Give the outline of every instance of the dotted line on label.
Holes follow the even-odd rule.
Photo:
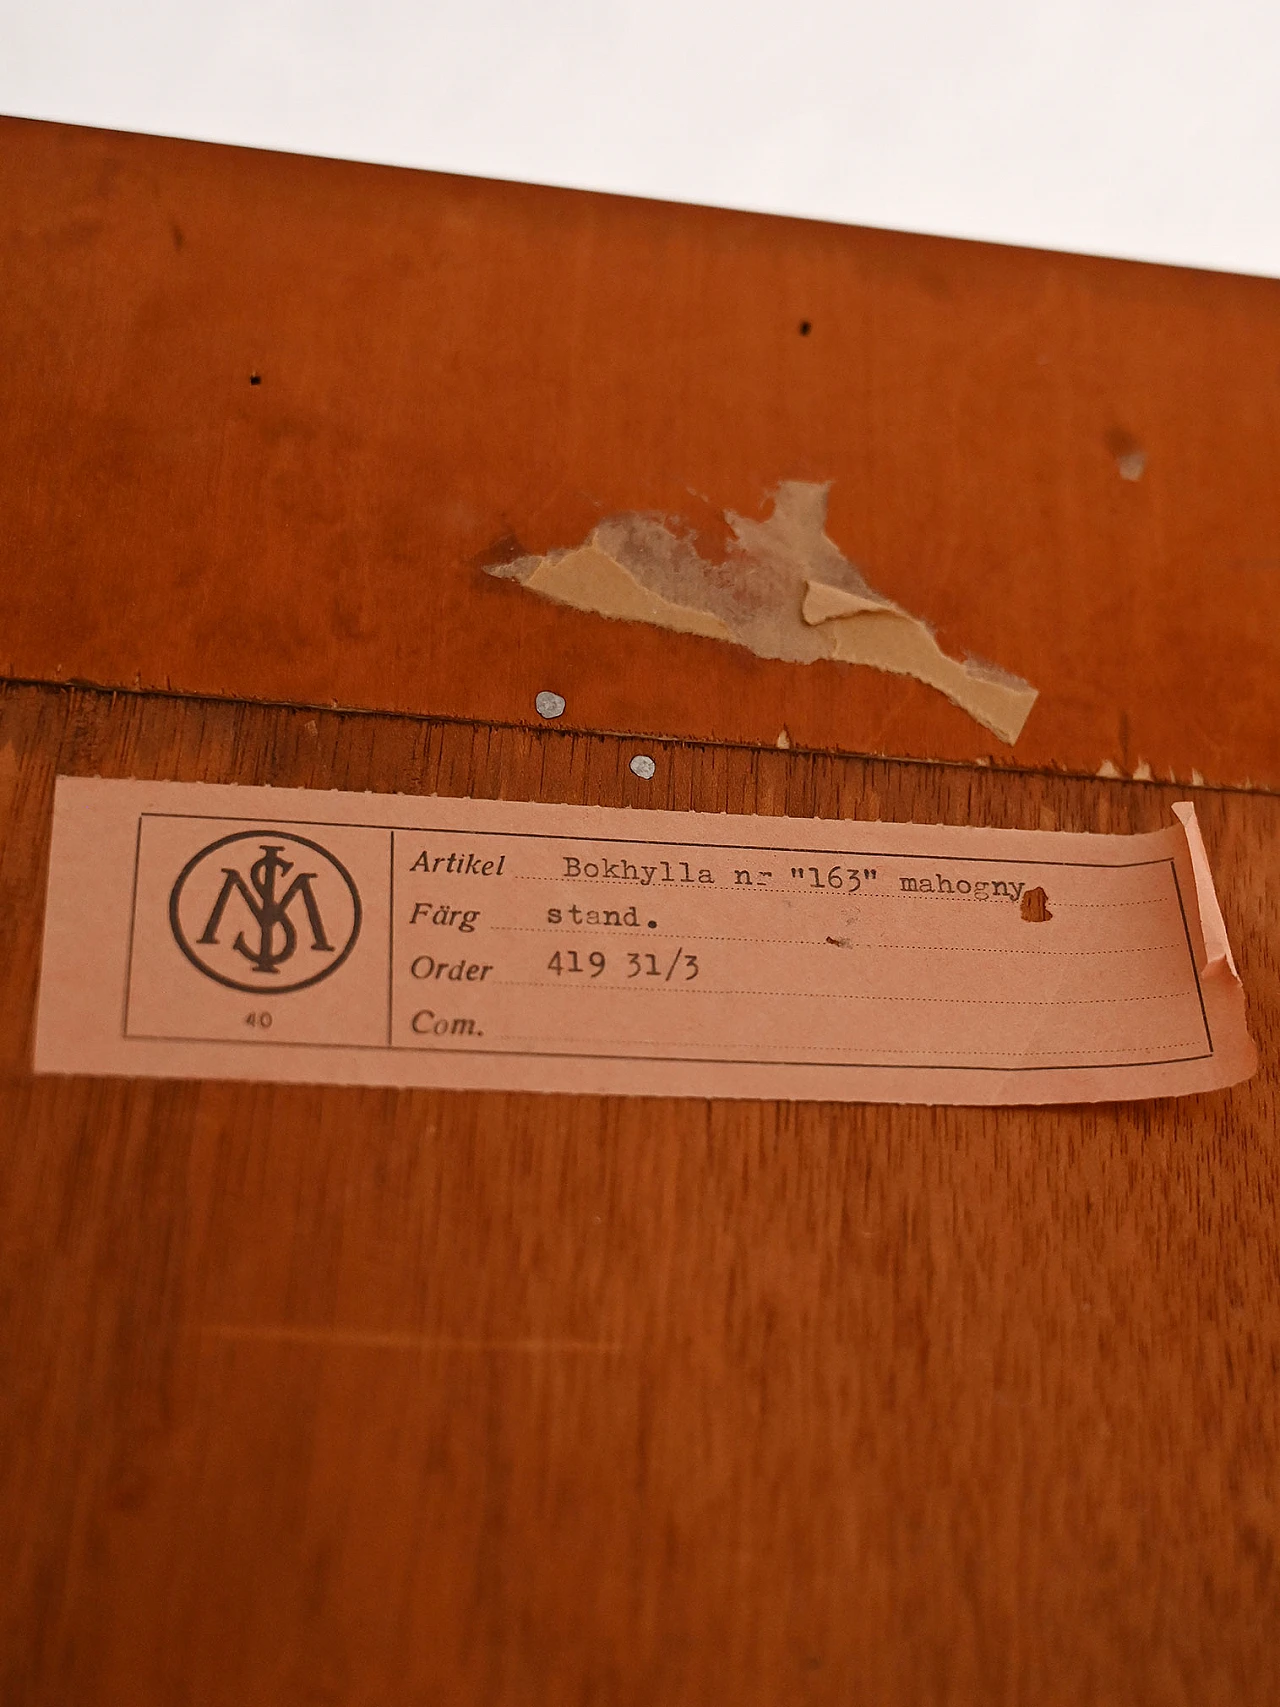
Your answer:
[[[526,1034],[507,1034],[507,1041],[518,1043],[567,1043],[599,1046],[609,1039]],[[878,1046],[872,1053],[883,1055],[915,1056],[919,1060],[927,1061],[937,1056],[972,1056],[977,1050],[932,1050],[922,1057],[918,1051]],[[1122,1055],[1132,1053],[1132,1046],[1086,1049],[1058,1049],[1053,1052],[1054,1057]],[[786,1045],[791,1052],[854,1053],[856,1047],[837,1044],[796,1044]],[[669,1039],[628,1038],[623,1043],[638,1048],[646,1047],[670,1049],[679,1046]],[[1181,1041],[1147,1045],[1153,1051],[1193,1050],[1203,1047],[1198,1041]],[[983,1050],[983,1054],[1023,1061],[1028,1052]],[[774,1066],[785,1063],[764,1059],[724,1062],[723,1065],[743,1065]],[[665,1058],[672,1064],[681,1064],[691,1058],[674,1055]],[[1054,1064],[1050,1063],[1037,1070],[1052,1071]]]
[[[996,954],[1023,956],[1046,956],[1051,958],[1088,957],[1174,951],[1181,953],[1186,947],[1182,942],[1114,949],[1074,950],[1040,949],[1013,949],[982,945],[829,942],[816,938],[792,939],[734,935],[714,935],[676,931],[659,931],[651,936],[607,940],[606,946],[614,946],[614,952],[630,952],[617,945],[629,941],[645,944],[669,940],[708,942],[746,943],[764,947],[772,946],[833,947],[879,951],[917,950],[921,951]],[[564,936],[565,932],[617,929],[613,926],[576,926],[569,924],[554,926],[489,925],[488,929]]]
[[[1017,907],[1019,898],[1004,895],[983,897],[933,890],[874,890],[867,888],[812,886],[789,887],[760,881],[749,885],[698,882],[694,880],[669,880],[643,884],[631,880],[511,873],[516,881],[597,886],[604,885],[632,896],[671,889],[713,891],[718,895],[767,896],[833,896],[839,899],[898,901],[906,899],[985,905],[1000,903]],[[1170,905],[1170,897],[1165,896],[1108,902],[1086,902],[1049,898],[1051,910],[1111,909],[1147,905]]]
[[[658,982],[665,991],[737,997],[767,997],[874,1002],[897,1002],[922,1004],[1040,1007],[1058,1008],[1080,1005],[1112,1005],[1129,1002],[1164,1000],[1194,1000],[1193,991],[1099,998],[1062,998],[1054,1000],[1005,1000],[994,998],[907,996],[797,990],[726,989],[700,985],[696,979],[669,983],[660,978]],[[578,985],[531,980],[497,980],[499,986],[541,989],[588,989],[599,979],[587,977]],[[654,987],[644,983],[643,976],[620,984],[610,983],[601,987],[615,993],[641,993]]]

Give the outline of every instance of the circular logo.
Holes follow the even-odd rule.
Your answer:
[[[273,995],[308,988],[334,973],[352,953],[360,931],[362,912],[358,888],[344,864],[317,843],[287,831],[262,829],[230,834],[209,844],[189,860],[174,883],[169,900],[169,919],[176,943],[191,964],[210,979],[236,990]]]

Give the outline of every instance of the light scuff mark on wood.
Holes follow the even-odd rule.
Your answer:
[[[1106,437],[1107,446],[1116,462],[1117,469],[1122,479],[1129,482],[1137,482],[1143,477],[1147,463],[1147,452],[1131,432],[1118,427],[1110,430]]]
[[[724,563],[711,562],[661,517],[633,512],[604,519],[580,546],[485,566],[489,574],[521,583],[531,591],[577,609],[742,645],[764,658],[806,663],[824,660],[863,665],[915,678],[938,690],[1003,741],[1016,742],[1038,693],[1023,679],[973,658],[955,659],[942,651],[929,625],[873,589],[825,532],[829,486],[821,483],[784,480],[775,491],[773,511],[764,522],[725,512],[732,537]]]

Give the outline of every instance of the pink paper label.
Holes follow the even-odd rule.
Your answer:
[[[1254,1069],[1241,989],[1227,958],[1207,963],[1205,905],[1217,906],[1182,823],[1150,836],[1119,837],[674,813],[522,803],[60,778],[57,789],[36,1054],[37,1071],[644,1094],[973,1103],[1049,1102],[1176,1094],[1233,1084]]]

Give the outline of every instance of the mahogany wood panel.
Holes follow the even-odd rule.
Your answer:
[[[1231,1093],[1164,1103],[1027,1111],[892,1109],[31,1078],[28,1067],[52,784],[55,771],[1100,830],[1150,829],[1167,821],[1170,788],[667,743],[651,785],[629,775],[627,742],[596,736],[15,686],[0,690],[0,1479],[0,1699],[19,1707],[587,1707],[982,1704],[1270,1707],[1280,1696],[1280,1483],[1276,889],[1266,875],[1280,826],[1278,799],[1201,790],[1197,798],[1263,1053],[1259,1078]]]
[[[563,692],[573,726],[772,744],[784,726],[799,746],[1097,770],[1098,765],[1280,785],[1280,283],[8,120],[0,129],[0,667],[11,675],[531,722],[537,690]],[[787,477],[832,481],[830,532],[877,586],[935,625],[945,647],[986,657],[1033,680],[1043,694],[1013,754],[932,690],[867,669],[763,663],[740,649],[553,608],[480,572],[495,556],[577,543],[601,514],[635,508],[691,517],[711,552],[724,546],[721,507],[759,516],[775,483]],[[1122,479],[1117,458],[1139,446],[1148,460],[1139,481]]]

